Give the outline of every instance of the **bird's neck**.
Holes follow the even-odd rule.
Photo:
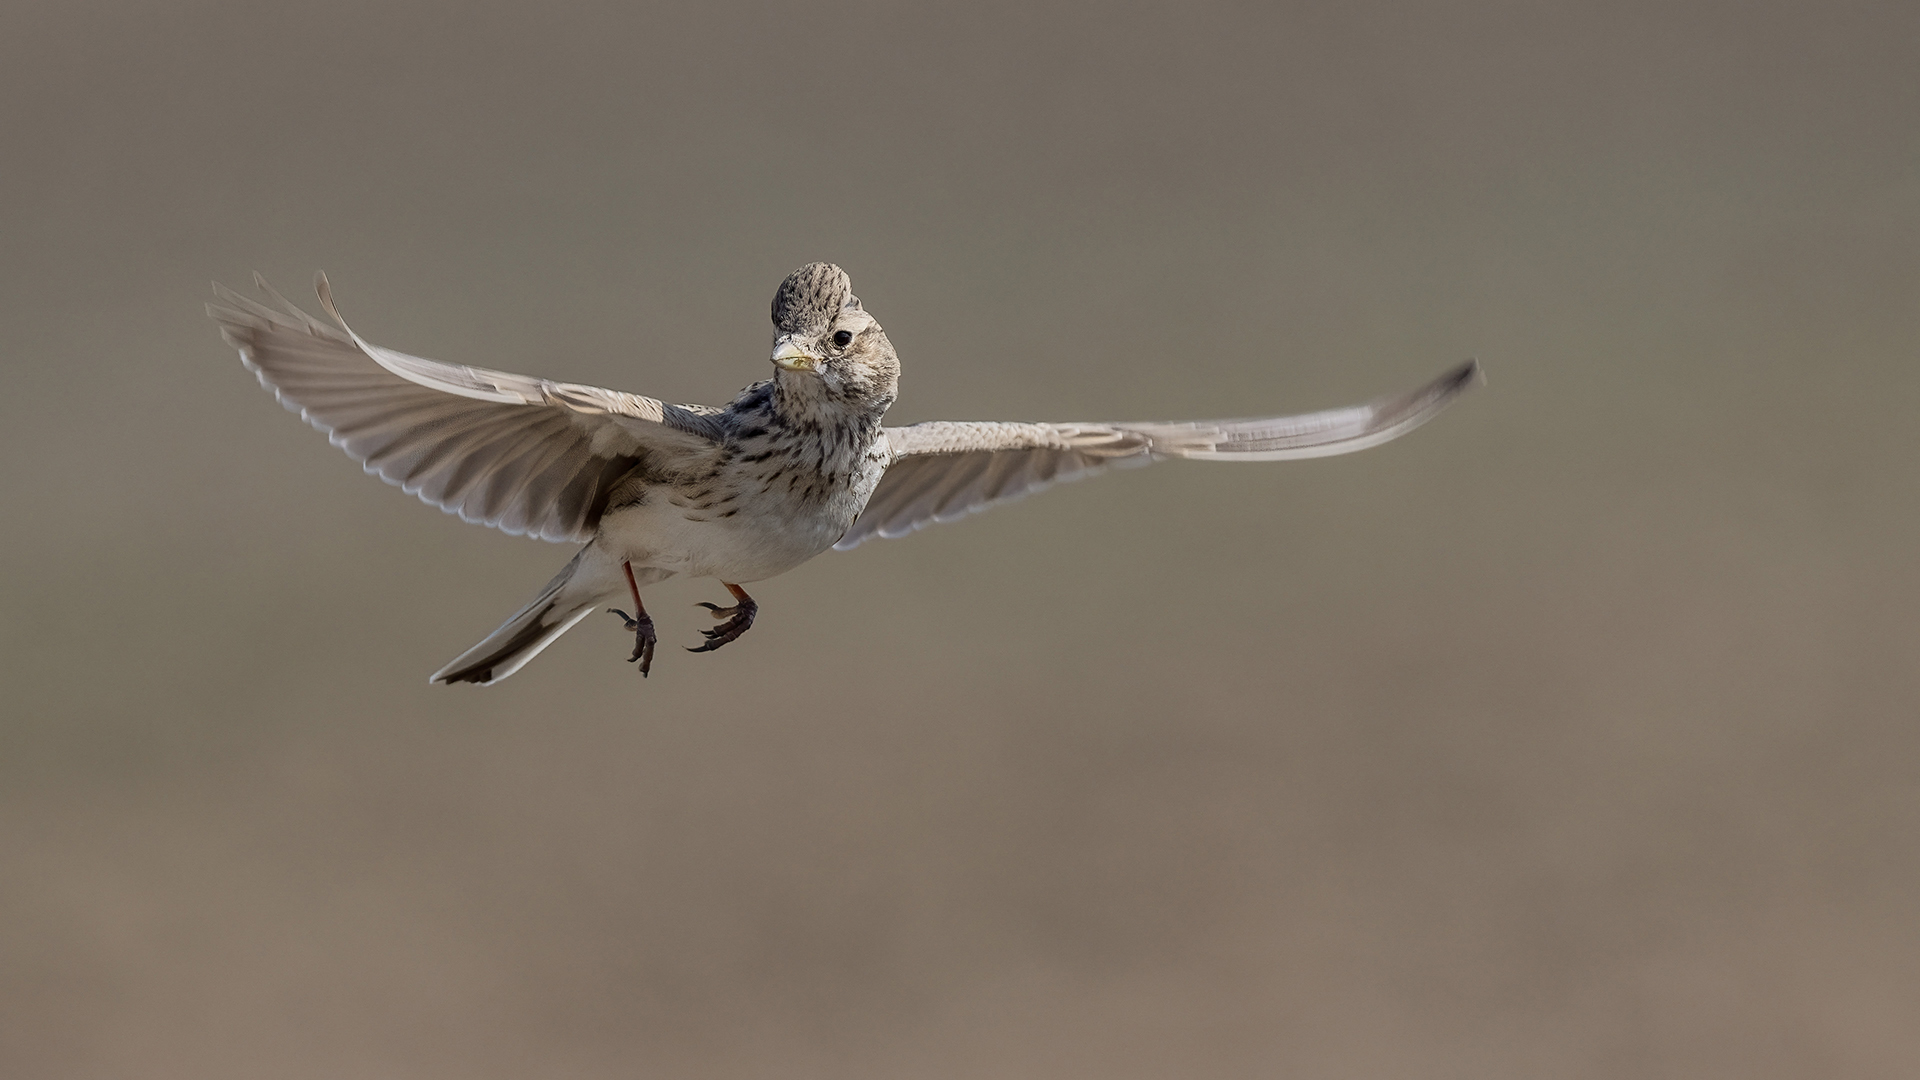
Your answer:
[[[802,428],[843,431],[870,439],[878,436],[884,415],[893,400],[892,396],[859,395],[832,391],[814,376],[783,373],[774,380],[770,404],[774,412],[790,424]]]

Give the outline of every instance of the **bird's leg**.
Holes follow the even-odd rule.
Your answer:
[[[715,619],[725,619],[720,626],[702,632],[707,639],[701,646],[687,650],[694,652],[712,651],[739,638],[752,626],[757,610],[757,604],[738,584],[722,583],[737,601],[735,606],[724,608],[714,604],[703,602],[697,605],[708,609]]]
[[[648,675],[657,640],[653,622],[646,612],[641,601],[637,584],[630,562],[623,562],[623,566],[635,607],[636,614],[631,616],[619,609],[609,609],[610,613],[616,614],[623,619],[626,629],[635,633],[636,641],[633,655],[629,658],[629,662],[639,661],[638,669],[644,678]]]

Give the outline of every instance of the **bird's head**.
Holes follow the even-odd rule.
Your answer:
[[[824,397],[864,412],[884,412],[896,396],[899,365],[894,349],[878,322],[864,311],[845,272],[831,263],[815,262],[795,270],[782,283],[771,305],[775,336],[771,360],[780,370],[775,379],[782,389],[809,399]]]

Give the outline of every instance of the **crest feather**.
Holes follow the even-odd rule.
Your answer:
[[[850,278],[837,265],[816,261],[796,269],[782,283],[772,303],[772,320],[779,334],[793,334],[824,327],[848,303],[852,300]]]

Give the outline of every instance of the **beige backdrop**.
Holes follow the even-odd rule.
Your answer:
[[[1914,501],[1920,312],[1920,9],[1910,3],[1125,5],[821,4],[683,12],[693,5],[30,3],[0,13],[0,327],[5,333],[0,609],[0,1074],[20,1078],[1907,1077],[1920,1073],[1920,516]],[[843,264],[905,358],[898,418],[1174,418],[1333,406],[1408,387],[1476,354],[1491,384],[1406,440],[1350,458],[1282,465],[1171,464],[1069,487],[977,519],[820,560],[760,588],[761,625],[716,656],[664,648],[651,681],[636,678],[615,619],[597,616],[498,689],[428,687],[424,677],[527,599],[569,552],[462,524],[368,477],[254,385],[200,311],[211,278],[242,286],[256,267],[300,298],[323,267],[357,330],[421,354],[715,403],[767,372],[768,302],[783,273],[813,258]],[[717,584],[673,582],[653,594],[665,647],[694,643]]]

